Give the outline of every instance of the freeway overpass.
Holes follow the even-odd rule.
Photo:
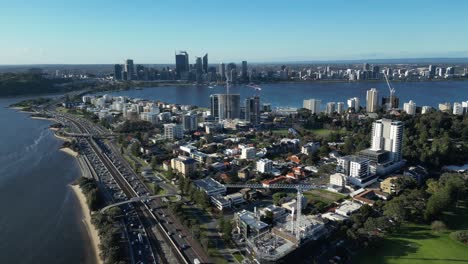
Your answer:
[[[178,201],[181,200],[181,196],[177,194],[166,194],[162,195],[144,196],[134,197],[128,200],[116,203],[109,205],[101,209],[101,213],[113,207],[114,207],[125,204],[130,203],[153,199],[163,197],[176,197],[176,200],[174,201]]]

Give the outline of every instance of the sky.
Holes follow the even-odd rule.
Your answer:
[[[0,65],[17,64],[107,64],[120,63],[127,58],[132,58],[137,63],[174,63],[174,51],[185,50],[190,54],[191,64],[196,57],[208,53],[210,62],[214,63],[246,60],[250,62],[276,62],[320,60],[451,57],[468,57],[468,0],[439,1],[425,0],[396,0],[390,1],[350,0],[237,0],[233,1],[213,0],[126,0],[82,0],[78,1],[62,0],[0,0]]]

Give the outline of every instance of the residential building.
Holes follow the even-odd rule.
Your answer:
[[[252,160],[250,159],[255,159],[256,154],[256,150],[255,147],[246,147],[248,146],[241,148],[241,155],[240,159],[247,159]]]
[[[340,114],[344,112],[344,102],[337,102],[336,107],[336,112]]]
[[[422,106],[421,110],[421,114],[425,114],[430,112],[432,109],[432,107],[430,106]]]
[[[400,192],[400,188],[398,182],[399,177],[397,176],[393,176],[387,178],[380,183],[380,188],[383,192],[391,194]]]
[[[179,124],[176,124],[173,123],[169,124],[164,124],[164,138],[168,140],[172,140],[181,139],[183,136],[183,126]]]
[[[186,156],[179,156],[176,158],[171,159],[171,168],[175,171],[182,174],[185,177],[191,176],[196,170],[196,161],[193,159]]]
[[[219,121],[227,119],[235,119],[240,118],[240,94],[214,94],[210,96],[210,105],[211,113],[215,119]]]
[[[461,103],[455,102],[453,105],[453,114],[456,115],[463,115],[464,113],[464,109]]]
[[[245,120],[249,122],[253,125],[258,125],[260,122],[260,98],[257,96],[253,96],[255,97],[250,97],[245,99]]]
[[[403,130],[404,126],[403,122],[399,121],[395,121],[387,119],[382,119],[374,122],[373,125],[371,137],[372,137],[371,146],[370,150],[385,150],[390,152],[390,157],[392,161],[399,161],[402,159],[403,137]]]
[[[415,115],[416,113],[416,105],[411,99],[408,103],[404,103],[403,110],[409,115]]]
[[[321,104],[321,100],[311,98],[313,99],[308,99],[303,101],[303,108],[305,108],[311,111],[312,114],[319,114],[320,112]]]
[[[347,178],[345,174],[341,173],[335,173],[331,175],[330,176],[329,184],[333,186],[336,186],[340,187],[341,190],[344,189],[344,188],[346,184],[346,178]]]
[[[198,117],[196,113],[188,113],[182,116],[182,121],[183,127],[185,131],[193,131],[197,130],[198,124]]]
[[[269,173],[272,171],[273,167],[273,163],[271,160],[267,159],[260,159],[260,160],[256,162],[256,170],[260,173]]]
[[[268,230],[268,224],[264,223],[263,221],[259,220],[259,218],[256,214],[246,210],[242,210],[242,211],[235,213],[235,219],[237,231],[245,237],[243,238],[249,238],[249,237],[258,235]]]
[[[368,90],[366,96],[366,111],[369,113],[373,113],[377,112],[379,104],[378,103],[378,92],[375,88],[371,88],[373,89]]]
[[[302,153],[306,155],[310,155],[316,152],[320,147],[320,142],[316,141],[318,142],[310,142],[302,146],[301,150],[301,154]]]
[[[336,110],[335,105],[336,107],[336,103],[334,102],[328,102],[326,106],[326,114],[331,115],[329,114],[333,114]]]
[[[445,103],[439,103],[438,107],[440,111],[450,112],[452,110],[451,105],[451,104],[447,102]]]
[[[348,109],[349,108],[354,109],[356,113],[357,112],[358,112],[360,108],[360,101],[358,97],[353,97],[355,98],[351,98],[347,100]]]

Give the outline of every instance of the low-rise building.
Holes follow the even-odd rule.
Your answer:
[[[179,157],[171,159],[171,168],[175,171],[182,174],[182,175],[186,177],[192,175],[196,170],[196,161],[193,159],[186,156],[179,156]]]
[[[260,173],[269,173],[272,171],[273,167],[273,163],[271,160],[267,159],[260,159],[256,164],[256,170]]]
[[[198,189],[208,194],[206,195],[212,196],[225,195],[226,193],[226,187],[217,181],[211,178],[212,177],[207,177],[202,179],[201,179],[193,181],[193,182],[197,188]]]
[[[320,142],[310,142],[302,146],[301,150],[301,154],[302,153],[306,155],[310,155],[316,152],[320,147]]]
[[[346,200],[348,201],[344,201],[339,207],[335,209],[335,213],[336,213],[343,216],[348,217],[353,213],[360,209],[360,207],[363,205],[352,201]]]
[[[383,192],[391,194],[400,192],[400,190],[398,182],[398,176],[393,176],[385,179],[380,183],[380,188]]]
[[[239,233],[243,235],[246,238],[260,234],[268,230],[268,224],[265,223],[258,218],[255,214],[251,212],[246,210],[242,210],[241,212],[236,212],[235,217],[236,227]]]

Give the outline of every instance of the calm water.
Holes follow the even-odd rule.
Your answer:
[[[259,94],[263,103],[270,103],[274,106],[281,106],[302,107],[303,99],[310,98],[322,99],[322,109],[327,102],[336,102],[341,101],[346,103],[346,100],[351,97],[359,97],[361,100],[361,106],[365,106],[365,101],[366,91],[372,88],[376,88],[379,92],[379,102],[381,102],[381,97],[389,94],[388,87],[384,82],[374,83],[319,83],[287,83],[265,84],[261,85],[262,89]],[[400,107],[402,107],[403,103],[411,100],[415,101],[418,106],[429,105],[435,107],[442,102],[455,102],[463,100],[468,100],[468,81],[443,81],[439,82],[417,82],[393,83],[392,85],[396,90],[396,94],[400,99]],[[211,89],[206,86],[181,86],[179,87],[164,87],[146,88],[142,90],[134,90],[115,92],[110,94],[117,95],[123,95],[138,98],[161,100],[171,103],[187,104],[191,104],[205,107],[209,105],[209,95],[216,93],[225,93],[225,88],[220,86]],[[245,86],[236,86],[231,88],[231,93],[240,93],[242,98],[256,94],[255,89]]]
[[[1,126],[0,137],[0,263],[93,263],[92,250],[82,222],[82,217],[78,202],[72,191],[67,185],[79,176],[79,168],[74,158],[58,150],[62,142],[54,137],[52,133],[48,128],[50,121],[30,119],[27,114],[20,113],[4,107],[20,99],[0,99],[0,122]]]

